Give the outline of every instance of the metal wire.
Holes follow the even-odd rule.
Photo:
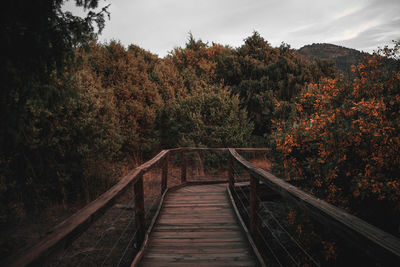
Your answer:
[[[125,255],[129,248],[132,242],[135,238],[138,232],[137,230],[136,230],[125,249],[122,256],[121,257],[118,263],[117,267],[119,267],[122,261],[125,256]]]
[[[266,240],[263,235],[257,227],[257,230],[263,241],[265,245],[274,257],[279,266],[283,266],[278,257],[273,250]],[[246,194],[240,186],[234,186],[233,188],[237,196],[238,194],[236,188],[238,187],[241,191],[241,193],[245,198],[248,202],[249,200]],[[249,211],[248,213],[247,208],[244,204],[240,197],[238,197],[238,199],[247,215],[250,219]],[[234,171],[235,173],[235,170]]]
[[[291,260],[297,265],[295,266],[299,266],[299,263],[295,260],[293,256],[284,245],[280,242],[279,238],[275,235],[273,231],[267,223],[263,220],[262,221],[262,216],[256,210],[256,215],[260,217],[259,218],[264,226],[267,228],[276,241],[281,247],[288,255]],[[243,195],[246,199],[248,202],[249,200],[246,194],[243,189],[239,186],[238,188],[240,189]],[[233,170],[236,175],[238,175],[238,170],[234,167],[233,166]],[[262,204],[264,208],[265,206],[263,205],[265,204],[260,201]],[[263,234],[259,231],[262,236],[263,238]],[[256,197],[260,200],[260,199],[257,195]],[[305,251],[302,247],[301,249],[305,252]],[[315,263],[315,260],[312,259],[314,263]],[[307,253],[305,254],[309,256],[309,254]],[[267,243],[265,244],[269,247]],[[249,215],[247,211],[246,209],[247,214]],[[263,239],[266,241],[264,237]]]
[[[279,259],[270,246],[260,230],[261,229],[256,228],[264,242],[264,243],[274,257],[276,261],[279,265],[283,267],[282,263],[279,260]]]
[[[267,227],[267,228],[276,241],[288,255],[292,261],[297,265],[295,266],[300,266],[297,262],[293,257],[292,255],[287,249],[280,241],[278,237],[273,233],[273,231],[268,224],[263,221],[265,220],[262,220],[262,216],[257,212],[256,211],[256,215],[258,215],[260,220],[261,220],[262,224]],[[239,188],[246,199],[248,202],[248,199],[245,193],[241,187],[239,185],[238,189]],[[250,217],[250,216],[246,208],[245,209],[245,210],[248,216]],[[235,189],[236,195],[237,193]],[[241,202],[240,198],[239,199]]]
[[[320,264],[304,249],[290,233],[282,226],[270,210],[265,205],[260,199],[260,202],[264,209],[264,210],[268,210],[267,211],[272,218],[277,224],[290,238],[303,253],[312,261],[315,265],[320,266]]]
[[[104,231],[101,235],[101,236],[98,240],[93,248],[95,249],[107,234],[108,232],[109,231]],[[111,226],[114,226],[117,221],[118,221],[122,214],[122,213],[127,211],[128,210],[121,209],[120,213],[118,215],[113,221],[111,224]],[[85,262],[87,258],[89,255],[89,253],[86,253],[84,258],[81,260],[77,266],[78,267],[84,262]],[[134,202],[134,200],[130,200],[132,201],[128,202],[128,205],[132,205]]]
[[[108,260],[111,255],[111,254],[116,247],[120,241],[123,235],[124,235],[128,228],[134,220],[135,218],[135,216],[130,216],[132,217],[131,219],[121,234],[118,239],[114,244],[110,251],[107,255],[103,262],[102,262],[101,266],[104,266],[105,262]]]
[[[278,237],[275,235],[273,231],[268,224],[264,222],[264,221],[258,212],[255,213],[259,216],[259,218],[264,226],[267,227],[267,228],[276,241],[286,253],[289,257],[296,265],[296,266],[300,266],[298,262],[294,259],[292,255],[287,249],[280,241]]]

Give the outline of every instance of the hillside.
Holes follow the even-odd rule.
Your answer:
[[[296,51],[307,58],[307,59],[312,60],[318,59],[319,60],[327,60],[331,61],[335,63],[338,70],[342,73],[346,74],[350,74],[352,65],[356,65],[361,62],[364,56],[368,55],[368,53],[361,52],[357,50],[335,45],[331,44],[321,43],[314,44],[304,46]]]

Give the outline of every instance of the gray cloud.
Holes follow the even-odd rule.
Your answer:
[[[207,41],[230,45],[234,47],[240,46],[245,38],[256,30],[273,45],[278,45],[283,41],[288,43],[297,48],[305,44],[329,42],[367,51],[371,51],[378,46],[389,44],[390,40],[400,38],[400,2],[396,0],[326,0],[322,1],[310,0],[194,0],[120,0],[116,1],[108,0],[99,4],[111,3],[111,21],[107,21],[105,30],[100,37],[101,42],[113,39],[119,40],[125,45],[136,44],[154,53],[164,56],[175,47],[184,46],[190,30],[195,37]],[[76,10],[70,5],[69,9]]]

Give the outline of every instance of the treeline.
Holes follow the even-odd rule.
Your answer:
[[[8,87],[8,103],[4,107],[4,114],[14,114],[19,120],[18,127],[12,117],[5,118],[6,128],[10,133],[2,132],[1,188],[0,195],[4,220],[13,216],[17,212],[34,212],[52,202],[68,203],[77,200],[91,200],[111,185],[121,174],[121,168],[139,163],[163,148],[182,146],[230,147],[265,146],[266,142],[263,136],[271,131],[271,118],[278,116],[285,117],[289,103],[305,84],[318,81],[322,77],[331,76],[333,71],[330,65],[322,65],[305,61],[286,45],[275,49],[256,32],[238,48],[205,43],[190,36],[185,47],[174,49],[167,57],[162,59],[134,45],[126,48],[116,41],[101,44],[92,39],[75,47],[68,61],[62,69],[53,68],[43,82],[33,85],[17,78],[22,87],[12,87],[12,78]],[[41,74],[35,72],[33,80]],[[11,103],[19,110],[12,110]],[[14,140],[11,146],[10,139]]]

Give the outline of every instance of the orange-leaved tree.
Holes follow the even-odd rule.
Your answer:
[[[399,234],[400,204],[400,83],[399,42],[392,48],[380,49],[364,62],[353,68],[355,79],[349,83],[340,78],[334,79],[326,79],[317,84],[309,84],[295,100],[296,110],[289,122],[275,122],[275,131],[272,136],[271,140],[283,165],[281,169],[285,175],[292,179],[299,178],[306,178],[307,188],[314,194],[355,213],[395,234]]]

